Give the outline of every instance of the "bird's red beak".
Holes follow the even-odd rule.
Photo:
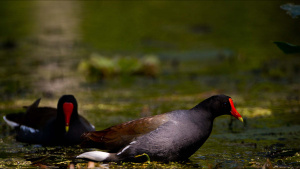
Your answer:
[[[239,114],[234,106],[233,102],[231,98],[229,98],[229,100],[231,107],[231,112],[232,116],[233,116],[242,122],[243,122],[243,119],[241,115]]]
[[[63,109],[65,117],[65,128],[67,133],[69,130],[70,119],[73,111],[73,104],[69,102],[65,102],[63,105]]]

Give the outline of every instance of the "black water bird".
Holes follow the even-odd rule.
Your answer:
[[[93,125],[88,122],[85,118],[78,114],[78,107],[76,99],[73,95],[63,95],[59,100],[57,105],[57,109],[49,107],[38,107],[39,103],[41,99],[37,99],[32,105],[25,107],[27,112],[23,113],[19,113],[9,114],[3,117],[7,124],[15,128],[17,132],[16,140],[22,142],[33,144],[41,144],[46,146],[67,145],[73,145],[81,143],[80,137],[84,132],[93,131],[95,130]]]
[[[131,121],[110,127],[104,130],[88,132],[84,133],[82,137],[83,141],[82,145],[86,147],[93,147],[106,150],[109,152],[97,151],[86,152],[77,156],[77,158],[83,158],[95,161],[115,161],[113,162],[127,161],[140,162],[149,158],[154,161],[182,161],[186,160],[202,146],[211,133],[213,126],[213,122],[216,117],[223,115],[231,115],[243,122],[243,119],[240,114],[236,111],[232,100],[229,96],[223,95],[215,95],[203,101],[190,110],[178,110],[150,117],[147,117]]]

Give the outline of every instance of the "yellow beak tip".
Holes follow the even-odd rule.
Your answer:
[[[238,121],[239,119],[242,123],[243,122],[243,118],[242,117],[238,117]]]
[[[69,130],[69,126],[66,126],[65,129],[67,133]]]

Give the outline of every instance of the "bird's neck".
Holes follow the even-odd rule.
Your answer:
[[[209,137],[211,133],[213,128],[213,124],[214,118],[211,113],[201,109],[191,109],[189,112],[191,113],[190,120],[196,125],[198,129],[194,136],[198,138],[194,145],[196,149],[200,148],[208,138]]]
[[[209,121],[213,122],[213,121],[216,117],[214,115],[215,113],[206,106],[205,105],[200,103],[201,104],[196,105],[194,108],[190,109],[190,111],[192,115],[193,118],[198,119],[204,119],[200,121]]]

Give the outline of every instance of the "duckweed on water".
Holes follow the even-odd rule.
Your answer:
[[[149,169],[154,168],[152,169],[159,168],[173,169],[186,168],[197,168],[201,167],[187,162],[185,163],[176,162],[162,163],[158,162],[154,162],[138,163],[124,162],[120,164],[119,164],[111,162],[106,164],[102,163],[92,163],[94,164],[86,163],[79,163],[78,162],[77,167],[88,167],[89,165],[91,166],[103,168],[145,168]]]
[[[16,167],[16,166],[20,167],[25,166],[23,167],[28,166],[30,166],[32,163],[29,161],[27,161],[21,158],[8,158],[10,159],[0,160],[0,166],[1,168],[12,167]]]

